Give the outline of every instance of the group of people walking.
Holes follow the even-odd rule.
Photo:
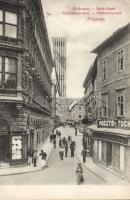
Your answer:
[[[54,148],[56,148],[56,144],[58,144],[59,150],[59,156],[62,161],[64,159],[64,155],[66,157],[68,157],[68,153],[70,149],[70,156],[72,157],[76,156],[75,155],[76,142],[74,140],[73,141],[71,136],[66,137],[62,137],[61,131],[57,129],[56,129],[55,133],[53,132],[50,136],[50,142],[54,144]]]
[[[62,134],[60,130],[58,129],[56,129],[55,133],[54,130],[50,136],[50,144],[51,142],[54,146],[54,148],[58,148],[59,152],[58,150],[60,160],[63,161],[65,156],[67,158],[68,156],[73,157],[75,157],[76,143],[73,138],[69,135],[70,136],[62,136]],[[46,165],[47,158],[47,154],[42,148],[40,152],[37,152],[39,151],[35,149],[31,152],[32,151],[28,150],[28,165],[32,165],[37,168],[38,161],[39,157],[41,161],[41,168],[44,168]],[[78,161],[76,171],[77,183],[78,184],[82,184],[84,181],[83,172],[83,168],[80,161],[79,163]],[[84,149],[84,144],[83,147],[83,149],[81,153],[81,154],[83,157],[83,162],[87,161],[86,160],[86,156],[88,155],[88,153],[85,147]],[[75,128],[75,136],[77,136],[77,128],[73,127]]]
[[[28,150],[28,165],[32,165],[32,163],[34,167],[37,167],[37,163],[39,156],[41,159],[41,166],[43,169],[46,165],[47,153],[43,150],[41,150],[38,154],[38,152],[35,148],[31,153],[31,150]]]
[[[70,156],[73,157],[74,157],[74,154],[76,146],[75,140],[74,142],[70,136],[67,137],[69,138],[65,138],[65,137],[59,139],[59,155],[61,160],[65,159],[64,158],[64,154],[66,158],[67,156],[68,158],[68,152],[70,149]]]

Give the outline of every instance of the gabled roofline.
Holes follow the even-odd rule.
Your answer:
[[[91,53],[97,53],[97,54],[101,52],[99,51],[101,51],[106,47],[112,43],[120,39],[123,35],[128,33],[129,31],[130,33],[130,23],[128,23],[128,24],[120,28],[116,31],[109,37],[103,42],[101,44],[91,51]]]

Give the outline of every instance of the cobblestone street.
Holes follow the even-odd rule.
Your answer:
[[[69,153],[68,157],[61,161],[59,157],[59,153],[58,140],[57,141],[57,148],[53,150],[48,163],[49,166],[41,171],[34,172],[25,174],[17,175],[13,175],[5,176],[0,178],[0,184],[15,184],[20,185],[27,184],[32,185],[30,184],[35,184],[56,185],[56,184],[63,185],[67,185],[71,184],[72,185],[76,185],[76,176],[75,172],[76,168],[77,158],[76,153],[74,158],[69,156],[71,155]],[[96,176],[84,167],[84,176],[85,180],[84,184],[96,185],[97,184],[104,184],[103,180]],[[68,137],[66,136],[71,135],[74,140],[74,129],[72,128],[67,127],[65,128],[61,128],[62,136],[63,138],[63,136]],[[81,139],[81,137],[78,138]]]

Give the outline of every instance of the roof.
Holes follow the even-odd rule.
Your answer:
[[[77,104],[77,100],[73,102],[69,107],[69,111],[71,111],[72,108]]]
[[[109,37],[103,42],[93,50],[92,49],[92,53],[98,53],[106,47],[112,43],[117,41],[118,40],[123,36],[129,32],[130,32],[130,23],[129,23],[126,25],[121,28],[120,28],[116,31]]]

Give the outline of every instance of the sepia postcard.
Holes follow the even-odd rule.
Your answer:
[[[62,200],[103,199],[130,199],[130,0],[0,0],[0,200],[40,200],[44,199],[49,200],[57,199]]]

